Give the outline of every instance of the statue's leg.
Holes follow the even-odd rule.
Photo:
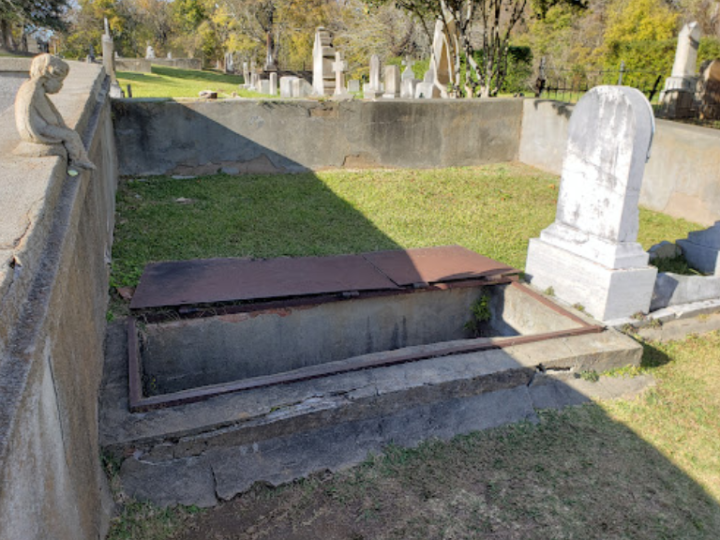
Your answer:
[[[43,131],[48,136],[62,140],[65,147],[67,148],[69,157],[73,165],[86,169],[95,170],[95,165],[91,162],[78,133],[71,129],[57,126],[47,125]]]

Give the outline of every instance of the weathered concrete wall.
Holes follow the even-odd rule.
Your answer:
[[[709,225],[720,219],[720,131],[663,120],[657,120],[651,156],[646,166],[640,200],[640,204],[654,210],[702,224]],[[526,100],[524,104],[522,130],[519,152],[519,161],[560,175],[567,139],[567,126],[573,106],[557,102],[542,100]]]
[[[119,58],[115,60],[116,71],[123,71],[138,72],[151,73],[152,69],[152,65],[150,60],[140,59]]]
[[[68,124],[79,131],[98,170],[68,177],[64,158],[19,158],[11,154],[18,142],[12,109],[0,114],[0,270],[0,458],[0,537],[4,540],[95,540],[106,532],[111,501],[99,461],[97,400],[102,368],[109,257],[114,221],[114,199],[117,176],[117,163],[107,95],[107,81],[101,66],[71,62],[71,72],[61,93],[52,98]]]
[[[523,101],[514,99],[459,101],[422,100],[410,101],[346,102],[225,100],[220,102],[139,100],[117,100],[112,103],[121,174],[213,174],[223,167],[234,172],[266,172],[297,171],[327,167],[446,167],[475,165],[517,160]]]
[[[175,58],[171,59],[163,58],[157,58],[149,60],[151,64],[182,69],[187,69],[202,70],[202,62],[200,59],[188,58]]]

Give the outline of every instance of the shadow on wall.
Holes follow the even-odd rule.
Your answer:
[[[138,273],[146,262],[177,259],[177,245],[183,245],[182,259],[236,256],[268,257],[336,254],[395,249],[401,247],[359,212],[328,189],[318,177],[308,171],[303,175],[262,177],[224,176],[175,180],[167,178],[137,183],[137,194],[154,205],[138,202],[132,212],[152,212],[151,206],[167,204],[176,208],[155,225],[164,232],[160,242],[146,242],[132,252],[118,254],[133,262],[125,271]],[[563,482],[543,484],[543,496],[557,499],[575,522],[586,522],[588,506],[602,505],[602,522],[612,530],[637,523],[648,524],[649,537],[662,530],[681,535],[687,525],[682,519],[701,506],[704,516],[716,515],[720,510],[704,489],[654,448],[624,427],[607,419],[600,407],[592,407],[593,422],[567,425],[550,423],[539,429],[548,429],[545,451],[553,455],[551,478],[564,477]],[[507,387],[509,379],[497,378],[495,390],[452,401],[428,401],[409,408],[399,407],[388,398],[368,397],[381,413],[376,417],[322,428],[317,432],[329,460],[362,461],[367,450],[378,450],[390,440],[411,445],[426,437],[448,438],[455,434],[521,420],[537,420],[536,410],[586,402],[587,398],[578,388],[558,381],[536,386],[532,393],[527,391],[533,378],[533,363],[499,350],[493,358],[511,374],[516,387]],[[242,476],[244,470],[267,476],[274,482],[291,481],[271,466],[275,459],[300,462],[293,474],[307,475],[318,468],[318,461],[296,460],[300,436],[290,436],[281,444],[276,440],[251,452],[225,450],[221,461],[208,454],[185,456],[177,452],[173,466],[185,466],[188,477],[203,478],[193,485],[210,487],[200,498],[196,490],[190,499],[182,499],[188,492],[153,496],[147,489],[169,489],[168,468],[157,467],[134,457],[123,467],[126,488],[140,498],[152,498],[161,504],[180,503],[210,505],[250,487],[254,479]],[[306,171],[305,165],[206,119],[204,129],[194,134],[204,147],[173,148],[173,152],[186,151],[187,169],[175,173],[208,174],[225,167],[228,172]],[[105,370],[118,377],[107,379],[103,392],[102,445],[132,437],[136,431],[169,430],[179,416],[184,430],[194,423],[207,422],[212,400],[187,409],[180,407],[150,411],[139,418],[127,412],[127,371],[114,365]],[[136,152],[143,167],[152,167],[142,157],[143,144],[154,144],[164,136],[156,131],[151,113],[141,117],[139,143],[124,144],[120,128],[117,145],[127,161]],[[483,364],[458,355],[421,361],[464,373],[464,382],[485,376]],[[204,185],[209,182],[225,182],[222,198],[232,200],[237,213],[218,212]],[[391,384],[393,372],[400,380],[417,379],[419,362],[389,367],[376,385]],[[266,388],[232,395],[231,400],[268,402]],[[292,391],[317,398],[321,384],[317,381],[299,381]],[[127,360],[126,340],[121,331],[110,361],[120,363]],[[228,147],[238,147],[253,159],[242,162],[227,160]],[[184,107],[172,129],[187,129],[187,115],[198,114]],[[585,476],[598,479],[591,492],[572,481]],[[137,225],[129,214],[117,223],[133,231]],[[206,170],[197,152],[206,152],[215,157]],[[645,361],[657,366],[668,360],[646,354]],[[292,209],[277,202],[283,197],[293,197]],[[137,456],[153,452],[153,446],[135,449]],[[358,432],[365,435],[366,446],[357,446]],[[185,206],[174,201],[181,197],[195,201]],[[240,455],[249,456],[245,467],[238,467]],[[203,231],[188,241],[187,230]],[[319,468],[340,466],[332,461],[320,464]],[[172,133],[167,133],[167,145],[172,145]],[[226,406],[224,411],[246,410]],[[597,421],[606,427],[598,432]],[[328,400],[342,398],[329,394]],[[478,490],[486,485],[478,480]],[[682,491],[670,486],[683,485]],[[575,448],[580,439],[586,443]]]
[[[561,116],[568,120],[570,119],[575,104],[553,100],[547,99],[533,99],[533,105],[536,111],[540,108],[542,104],[549,103],[558,116]]]
[[[511,99],[448,103],[437,100],[359,102],[256,100],[237,99],[206,102],[194,101],[144,100],[114,100],[113,111],[122,174],[207,174],[228,167],[240,172],[297,172],[330,167],[400,167],[425,168],[475,166],[484,164],[514,161],[518,156],[523,105],[521,100]]]

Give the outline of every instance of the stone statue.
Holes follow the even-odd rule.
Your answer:
[[[150,45],[148,44],[146,48],[146,59],[154,59],[156,58],[154,48]]]
[[[65,149],[73,167],[94,170],[95,166],[90,160],[78,133],[67,127],[61,115],[47,95],[57,93],[61,90],[63,83],[69,72],[69,65],[59,58],[46,53],[36,56],[32,61],[30,71],[30,80],[24,82],[18,91],[15,102],[16,126],[22,142],[14,154],[36,157],[55,155],[65,155]]]

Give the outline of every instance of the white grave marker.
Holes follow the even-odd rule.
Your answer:
[[[383,98],[390,99],[396,98],[400,96],[401,75],[399,67],[395,65],[385,66],[385,93],[383,94]]]
[[[648,158],[654,130],[654,118],[650,104],[640,91],[629,87],[601,86],[591,90],[577,104],[569,122],[567,148],[563,167],[555,222],[541,232],[540,238],[530,240],[526,271],[533,285],[540,289],[552,287],[557,297],[571,304],[579,303],[592,315],[601,320],[617,319],[649,310],[657,269],[648,265],[648,255],[637,242],[638,224],[638,204],[645,163]]]

